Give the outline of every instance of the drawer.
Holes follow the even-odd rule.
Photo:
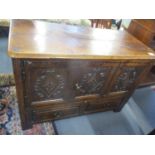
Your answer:
[[[57,106],[57,109],[52,109],[54,108],[47,106],[49,107],[37,108],[33,108],[33,121],[36,122],[42,122],[52,120],[62,119],[65,118],[79,115],[84,114],[95,112],[105,111],[110,110],[112,110],[117,107],[121,103],[121,99],[114,100],[112,99],[111,101],[102,99],[93,99],[89,100],[85,100],[77,102],[78,104],[78,106],[73,105],[68,108],[59,107],[59,109]]]
[[[81,100],[73,100],[75,101],[71,100],[66,101],[59,99],[57,100],[50,100],[42,101],[32,102],[31,106],[33,110],[45,111],[49,109],[57,110],[62,109],[70,108],[75,107],[79,107],[80,105]]]
[[[84,113],[96,112],[101,111],[113,110],[113,109],[118,107],[119,105],[119,103],[115,102],[107,102],[105,103],[100,103],[102,104],[96,103],[98,104],[89,103],[87,107],[85,109]]]
[[[95,112],[103,111],[112,110],[121,104],[122,97],[119,96],[115,97],[102,97],[102,98],[98,96],[92,96],[88,99],[82,98],[77,98],[73,101],[68,102],[62,101],[57,101],[48,102],[50,101],[45,101],[41,103],[37,104],[36,103],[32,105],[33,117],[34,122],[41,122],[51,120],[62,119],[68,117]]]
[[[71,100],[65,101],[61,99],[57,100],[50,100],[42,101],[32,102],[31,106],[33,110],[46,111],[50,109],[55,110],[65,109],[67,108],[80,107],[84,108],[85,107],[89,104],[88,103],[102,104],[109,102],[115,103],[116,102],[120,103],[123,97],[124,98],[126,94],[127,93],[121,94],[117,93],[119,94],[112,94],[104,96],[94,95],[89,95],[81,97],[77,97],[73,100]]]
[[[107,100],[103,99],[91,100],[84,103],[83,102],[83,106],[81,103],[81,108],[79,109],[83,109],[83,113],[87,113],[94,112],[103,111],[112,110],[118,107],[120,104],[122,100],[121,98],[119,99],[118,99],[114,98],[116,99]]]
[[[64,118],[68,117],[75,116],[79,115],[79,108],[77,107],[73,107],[75,108],[69,108],[58,110],[53,110],[51,109],[39,111],[40,110],[33,111],[33,121],[36,122],[41,122],[51,120],[55,120]]]

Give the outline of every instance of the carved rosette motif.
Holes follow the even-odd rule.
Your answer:
[[[63,74],[59,72],[54,69],[50,69],[43,71],[41,73],[40,72],[35,82],[34,87],[34,93],[41,99],[51,99],[62,98],[62,96],[64,91],[65,79]]]
[[[116,81],[112,89],[112,92],[121,91],[126,91],[131,84],[133,84],[138,77],[142,70],[142,68],[130,67],[126,68],[123,68],[120,75],[118,76]]]
[[[79,80],[75,82],[74,87],[75,92],[77,96],[81,95],[94,94],[101,94],[105,84],[107,77],[108,71],[109,73],[110,68],[94,68],[89,71],[83,74],[82,75],[79,79]]]

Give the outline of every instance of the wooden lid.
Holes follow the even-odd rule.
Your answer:
[[[155,59],[155,55],[151,49],[139,41],[134,37],[128,33],[124,31],[110,30],[73,26],[62,24],[57,24],[40,21],[32,20],[12,20],[10,26],[9,41],[8,52],[10,57],[17,58],[55,58],[78,59],[136,59]]]

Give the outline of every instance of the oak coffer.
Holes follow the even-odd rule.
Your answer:
[[[147,74],[155,58],[153,51],[131,35],[124,31],[107,30],[73,26],[62,24],[57,24],[34,20],[12,20],[10,28],[8,53],[12,59],[18,100],[23,130],[24,129],[32,128],[32,124],[46,121],[53,120],[95,112],[111,110],[116,111],[120,111],[123,106],[127,101],[139,83]]]

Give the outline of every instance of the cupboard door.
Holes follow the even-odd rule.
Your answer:
[[[137,80],[140,80],[140,77],[144,71],[146,67],[145,68],[145,64],[139,63],[124,63],[119,69],[117,73],[116,74],[111,87],[110,92],[110,93],[115,92],[126,92],[130,90],[132,88],[136,87],[136,84]]]
[[[71,88],[73,91],[73,96],[75,97],[82,96],[93,95],[99,94],[97,95],[102,95],[106,94],[106,89],[107,91],[108,84],[111,80],[112,76],[114,72],[117,67],[118,63],[114,63],[98,61],[79,61],[77,62],[72,62],[72,64],[69,70],[70,70],[70,74],[71,80],[70,78],[71,84]]]

